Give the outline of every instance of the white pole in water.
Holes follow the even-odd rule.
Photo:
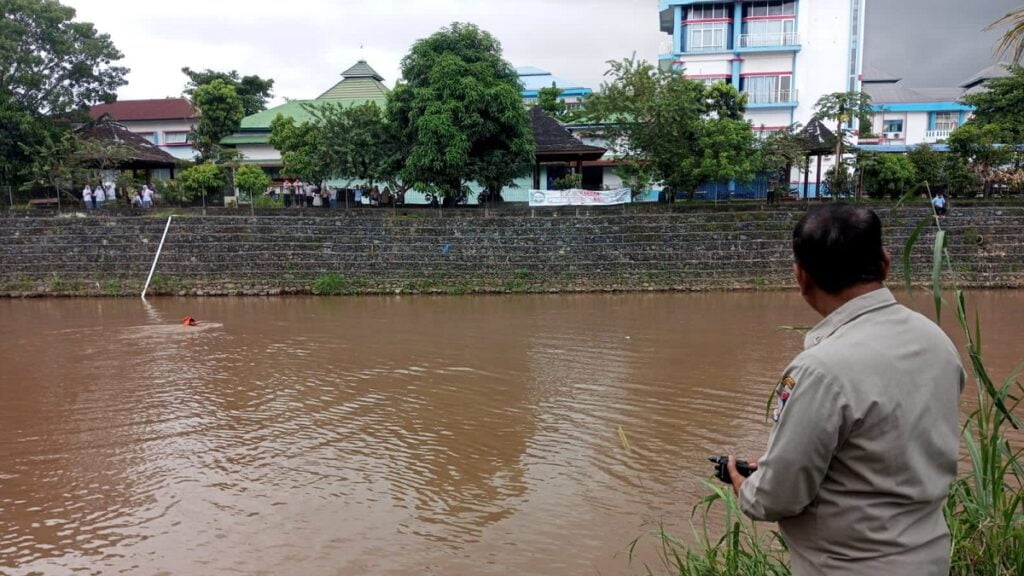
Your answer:
[[[163,246],[173,218],[173,215],[169,216],[156,254],[153,262],[143,292],[142,290],[141,298],[145,301],[145,296],[151,281],[160,256],[162,251]]]

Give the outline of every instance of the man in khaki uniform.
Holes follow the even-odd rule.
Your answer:
[[[805,301],[825,318],[805,336],[805,349],[786,369],[778,389],[774,426],[767,451],[748,480],[735,471],[735,459],[730,457],[730,473],[744,513],[755,520],[776,521],[789,547],[794,575],[887,575],[948,576],[951,544],[943,513],[944,503],[956,474],[959,438],[958,402],[965,376],[956,348],[931,320],[898,304],[884,284],[891,260],[883,248],[880,219],[868,208],[834,204],[810,211],[794,229],[795,274]]]

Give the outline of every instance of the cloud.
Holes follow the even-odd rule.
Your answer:
[[[398,79],[400,61],[415,41],[454,21],[474,22],[495,35],[503,44],[505,58],[517,66],[534,65],[565,78],[597,89],[609,61],[634,54],[654,61],[663,35],[659,32],[657,4],[652,0],[522,0],[518,2],[495,2],[488,0],[343,0],[292,0],[286,2],[223,0],[178,0],[172,3],[116,0],[63,0],[78,10],[78,19],[94,23],[99,31],[109,33],[125,57],[122,64],[130,68],[129,84],[118,93],[121,98],[149,98],[180,95],[185,79],[179,70],[183,67],[233,70],[275,79],[275,100],[316,97],[338,80],[341,72],[363,57],[392,85]]]

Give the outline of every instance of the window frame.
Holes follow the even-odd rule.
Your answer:
[[[729,24],[724,22],[691,24],[687,26],[687,51],[707,52],[710,51],[724,51],[728,49],[729,41]],[[702,39],[699,47],[693,39],[699,34]],[[706,43],[704,35],[710,34],[711,38],[711,43]],[[721,42],[715,42],[715,35],[721,33]]]
[[[181,147],[190,146],[191,144],[188,140],[189,131],[172,130],[170,131],[164,131],[163,136],[163,142],[165,146],[174,147]],[[176,137],[178,136],[184,136],[181,141],[172,140],[172,137]]]
[[[903,133],[905,124],[904,118],[884,118],[882,121],[882,133]],[[894,124],[890,123],[898,123],[898,129],[890,129]]]

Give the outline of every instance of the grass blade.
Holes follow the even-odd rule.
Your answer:
[[[936,323],[939,323],[941,319],[942,295],[941,277],[943,260],[943,256],[946,246],[946,231],[940,229],[936,235],[933,251],[933,260],[932,279],[933,295],[935,300],[936,314]]]
[[[921,234],[925,228],[933,220],[929,217],[919,222],[909,237],[904,247],[903,258],[903,272],[906,290],[909,294],[912,289],[911,258],[913,249],[918,241]]]

